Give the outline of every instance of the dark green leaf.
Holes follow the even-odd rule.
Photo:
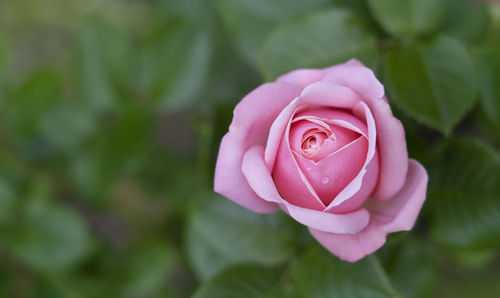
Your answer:
[[[430,41],[431,42],[396,48],[388,52],[385,68],[385,74],[391,99],[395,101],[409,114],[421,122],[446,134],[450,133],[452,129],[473,105],[476,98],[476,79],[471,58],[462,44],[455,40],[447,37],[439,37]]]
[[[481,106],[489,121],[493,123],[500,132],[500,52],[500,48],[491,49],[477,50],[474,57],[476,62],[479,80],[480,94],[480,100]]]
[[[403,297],[410,298],[424,298],[431,297],[436,283],[437,272],[436,259],[430,246],[422,241],[406,237],[400,240],[401,243],[386,243],[382,249],[381,254],[383,255],[382,262],[387,273],[394,287]]]
[[[438,0],[369,0],[368,3],[375,17],[385,30],[393,35],[404,38],[428,33],[434,30],[439,24],[443,15],[444,9],[443,0]]]
[[[373,256],[369,256],[355,263],[349,263],[340,260],[326,251],[325,249],[318,246],[310,248],[292,269],[292,279],[296,285],[300,296],[312,298],[332,298],[337,297],[341,298],[376,297],[400,297],[390,285],[389,281],[377,259]]]
[[[6,104],[2,112],[11,129],[20,136],[27,137],[33,137],[38,131],[38,127],[41,119],[49,108],[56,104],[61,99],[62,93],[62,84],[60,76],[56,73],[49,71],[40,71],[32,76],[11,94],[9,96]]]
[[[271,30],[277,25],[316,8],[324,7],[328,4],[328,0],[257,0],[250,1],[244,0],[216,0],[216,6],[217,10],[220,15],[229,34],[236,44],[238,50],[251,62],[256,64],[258,56],[258,49]]]
[[[80,105],[73,104],[67,103],[69,104],[60,105],[49,110],[43,117],[40,124],[41,133],[53,146],[63,151],[71,150],[75,149],[86,140],[89,135],[95,130],[95,118],[92,112]]]
[[[446,10],[443,27],[443,32],[466,43],[474,44],[480,42],[486,35],[490,29],[491,21],[490,11],[487,5],[479,1],[457,0],[446,0]]]
[[[35,199],[29,201],[25,206],[22,215],[22,221],[7,233],[6,240],[9,248],[12,253],[21,260],[30,266],[38,270],[45,271],[60,271],[65,270],[81,261],[84,256],[88,253],[91,242],[90,234],[85,223],[79,215],[73,211],[65,207],[51,203]]]
[[[324,67],[346,61],[352,58],[357,58],[368,64],[372,63],[376,55],[376,51],[373,37],[363,24],[361,20],[349,11],[333,9],[312,14],[300,19],[286,23],[278,27],[268,38],[261,49],[259,60],[260,69],[267,79],[273,79],[277,76],[293,69],[311,67]]]
[[[131,48],[125,35],[99,18],[94,17],[88,19],[83,25],[78,37],[77,58],[78,81],[82,96],[85,101],[92,110],[99,112],[112,110],[124,94],[128,93],[132,81],[131,76],[132,65],[131,62]]]
[[[459,249],[483,249],[500,247],[500,189],[498,185],[500,178],[500,157],[498,153],[484,144],[475,141],[458,139],[459,140],[451,140],[444,144],[435,157],[429,164],[430,177],[429,206],[433,213],[432,231],[436,241],[452,248]]]
[[[6,183],[3,179],[0,179],[0,227],[5,227],[3,226],[9,223],[12,217],[13,208],[15,197],[10,185]]]
[[[236,266],[222,272],[203,284],[194,294],[193,298],[248,298],[277,297],[273,295],[279,282],[280,276],[277,270],[255,265],[243,265],[241,266]]]
[[[226,199],[217,196],[216,199],[211,199],[199,204],[192,212],[187,230],[188,252],[194,269],[201,278],[205,279],[229,265],[246,262],[254,262],[262,264],[274,264],[284,261],[293,251],[293,233],[281,213],[265,215],[258,214],[240,207]]]
[[[138,75],[139,91],[151,96],[157,102],[162,109],[171,110],[176,110],[187,107],[197,101],[203,101],[204,97],[199,93],[205,82],[210,63],[212,48],[212,38],[210,30],[207,26],[196,26],[181,20],[168,21],[163,27],[152,35],[146,42],[140,57],[140,67]]]

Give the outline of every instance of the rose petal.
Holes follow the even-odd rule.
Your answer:
[[[348,63],[335,66],[329,69],[321,81],[327,82],[348,87],[360,95],[366,100],[377,100],[383,98],[384,94],[384,87],[376,78],[372,70],[364,66],[353,65],[357,63]]]
[[[363,100],[363,98],[351,89],[347,87],[326,82],[314,82],[306,87],[301,94],[300,104],[304,104],[324,106],[339,108],[352,108],[359,102]]]
[[[278,209],[278,205],[263,200],[252,191],[241,171],[242,156],[244,155],[244,150],[240,142],[230,136],[231,133],[227,133],[222,140],[219,151],[216,167],[214,183],[214,190],[240,205],[256,212],[265,213],[272,212]],[[237,165],[240,167],[236,169]]]
[[[364,164],[366,158],[368,143],[365,137],[359,137],[358,139],[345,146],[328,157],[323,159],[316,163],[297,154],[296,159],[306,177],[325,206],[328,206],[337,195],[357,176]]]
[[[369,108],[364,102],[360,102],[354,109],[356,114],[361,113],[358,111],[363,111],[368,130],[368,150],[365,161],[363,166],[356,177],[340,192],[328,206],[325,210],[329,210],[334,207],[339,205],[347,200],[353,196],[361,189],[363,178],[366,173],[366,169],[369,164],[372,160],[375,154],[376,148],[376,141],[377,133],[374,119]]]
[[[410,160],[405,184],[401,190],[393,197],[389,200],[382,202],[371,201],[368,207],[371,215],[371,220],[367,227],[359,233],[355,235],[350,235],[329,233],[312,228],[310,232],[322,245],[332,253],[342,259],[347,261],[354,262],[375,251],[385,243],[387,234],[393,232],[405,230],[409,230],[413,227],[425,199],[428,177],[424,168],[416,161]]]
[[[318,196],[300,168],[291,150],[289,142],[289,134],[291,122],[291,118],[281,141],[274,167],[272,171],[272,175],[274,179],[277,188],[282,197],[286,198],[286,201],[297,206],[318,210],[322,210],[326,207],[324,205]]]
[[[377,127],[378,143],[378,147],[380,162],[380,168],[379,181],[373,195],[374,200],[385,200],[390,198],[399,191],[405,182],[405,179],[408,168],[408,155],[406,145],[405,134],[404,129],[400,121],[393,116],[389,104],[385,101],[381,100],[374,102],[368,103],[374,116]]]
[[[261,197],[270,202],[279,203],[282,208],[292,217],[299,222],[307,226],[321,231],[325,231],[331,233],[344,234],[342,233],[354,234],[365,228],[369,221],[369,213],[364,209],[360,209],[354,212],[345,214],[335,214],[299,207],[289,203],[280,196],[264,161],[264,149],[260,146],[255,146],[248,150],[244,157],[243,161],[242,170],[251,188]]]
[[[295,85],[301,87],[299,88],[304,88],[310,84],[317,81],[321,80],[325,73],[325,69],[298,69],[282,75],[275,80],[278,82],[283,82]]]
[[[291,84],[283,83],[269,83],[260,86],[243,98],[243,100],[235,107],[233,120],[230,126],[229,131],[222,140],[217,161],[214,180],[214,190],[241,205],[257,212],[270,212],[276,209],[276,206],[259,198],[249,187],[245,180],[241,171],[241,164],[244,153],[250,147],[256,144],[264,144],[268,134],[271,125],[283,108],[293,100],[300,92],[300,88]]]

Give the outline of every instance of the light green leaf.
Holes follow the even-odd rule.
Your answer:
[[[385,67],[386,84],[389,90],[390,99],[395,101],[404,110],[417,120],[446,134],[450,133],[452,129],[465,114],[470,110],[476,99],[476,80],[472,60],[463,45],[454,39],[442,36],[427,42],[393,49],[388,52]]]
[[[328,252],[323,248],[316,245],[309,249],[305,254],[291,270],[292,279],[296,285],[300,297],[317,298],[347,298],[370,297],[374,298],[379,297],[400,297],[391,286],[387,277],[377,259],[373,256],[369,256],[355,263],[344,262]]]
[[[280,277],[279,273],[277,270],[256,265],[243,265],[230,268],[222,272],[203,284],[194,294],[192,298],[248,298],[277,297],[273,294],[276,290]]]
[[[291,70],[310,67],[324,67],[346,61],[352,58],[356,58],[368,64],[372,63],[376,56],[375,42],[373,37],[363,24],[362,20],[349,11],[343,10],[332,9],[308,15],[303,18],[286,23],[278,27],[268,38],[261,49],[259,60],[259,64],[261,71],[269,81],[277,76]]]
[[[368,3],[375,17],[385,30],[395,36],[405,38],[428,33],[436,29],[442,18],[444,10],[443,0],[369,0]]]
[[[480,100],[481,106],[489,121],[494,124],[496,128],[500,131],[500,84],[499,86],[500,78],[500,48],[490,48],[476,51],[474,56],[478,73],[480,92]]]
[[[216,0],[216,6],[217,10],[230,36],[235,43],[237,48],[248,60],[254,64],[257,62],[258,50],[263,41],[272,29],[277,25],[314,9],[326,6],[330,2],[327,0],[255,0],[251,1],[243,0]]]
[[[262,215],[245,209],[226,199],[217,196],[216,199],[211,199],[197,205],[191,214],[187,230],[187,241],[189,257],[196,272],[203,280],[226,267],[237,263],[252,262],[263,264],[274,264],[282,262],[293,252],[293,232],[287,224],[286,217],[281,213]]]
[[[83,220],[77,213],[63,206],[35,199],[28,202],[25,206],[19,224],[7,233],[6,239],[10,252],[31,267],[37,270],[48,272],[63,271],[75,265],[84,258],[89,251],[91,244],[91,240],[88,228]]]
[[[500,178],[500,155],[488,146],[477,141],[461,139],[453,139],[444,144],[433,159],[429,163],[430,180],[429,203],[429,208],[433,213],[432,230],[435,240],[453,249],[483,249],[500,247],[500,189],[498,185]]]

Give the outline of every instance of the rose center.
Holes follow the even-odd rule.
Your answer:
[[[301,145],[302,152],[306,155],[310,155],[313,154],[321,148],[325,142],[326,138],[327,140],[329,136],[326,132],[316,129],[314,129],[305,133],[302,140]]]

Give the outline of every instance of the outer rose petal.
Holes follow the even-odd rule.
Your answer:
[[[256,212],[269,212],[274,211],[277,207],[276,205],[265,201],[258,197],[249,187],[241,171],[241,166],[243,155],[248,148],[256,144],[264,144],[267,138],[271,124],[276,118],[282,109],[300,94],[300,88],[296,86],[285,83],[280,83],[276,82],[262,85],[247,95],[243,99],[235,108],[233,120],[230,126],[229,131],[224,137],[221,143],[217,160],[214,182],[214,190],[219,193],[229,198],[235,202]]]
[[[282,75],[275,80],[278,82],[283,82],[291,84],[304,88],[310,84],[317,81],[321,80],[325,73],[325,69],[298,69]]]
[[[232,133],[227,133],[222,140],[217,161],[214,183],[214,190],[219,193],[232,200],[238,204],[259,213],[267,213],[272,212],[278,209],[277,205],[266,201],[257,196],[251,189],[241,171],[242,156],[243,156],[245,152],[242,146],[235,138],[230,135]]]
[[[376,78],[372,70],[364,66],[359,66],[348,62],[345,64],[341,64],[330,68],[323,78],[322,81],[344,86],[349,87],[363,97],[367,101],[382,99],[384,95],[384,87]]]
[[[381,247],[385,242],[388,233],[411,229],[414,225],[425,198],[428,176],[424,168],[416,161],[410,160],[405,184],[401,190],[391,199],[384,202],[380,202],[372,201],[369,207],[371,218],[370,222],[366,228],[356,235],[336,234],[323,232],[315,229],[310,229],[311,234],[327,249],[341,259],[352,262],[354,262],[375,251]]]
[[[408,154],[406,146],[405,134],[403,126],[400,121],[393,116],[389,104],[383,100],[379,100],[368,104],[371,109],[377,126],[378,144],[380,164],[379,182],[373,194],[374,200],[385,200],[390,198],[396,194],[403,186],[408,169]]]
[[[278,203],[282,209],[299,222],[307,226],[318,230],[342,234],[356,234],[367,226],[369,219],[369,213],[364,209],[358,209],[357,211],[345,214],[335,214],[299,207],[289,203],[280,196],[264,161],[264,150],[262,146],[255,146],[248,150],[244,157],[243,161],[242,170],[251,188],[261,197],[267,201]]]

